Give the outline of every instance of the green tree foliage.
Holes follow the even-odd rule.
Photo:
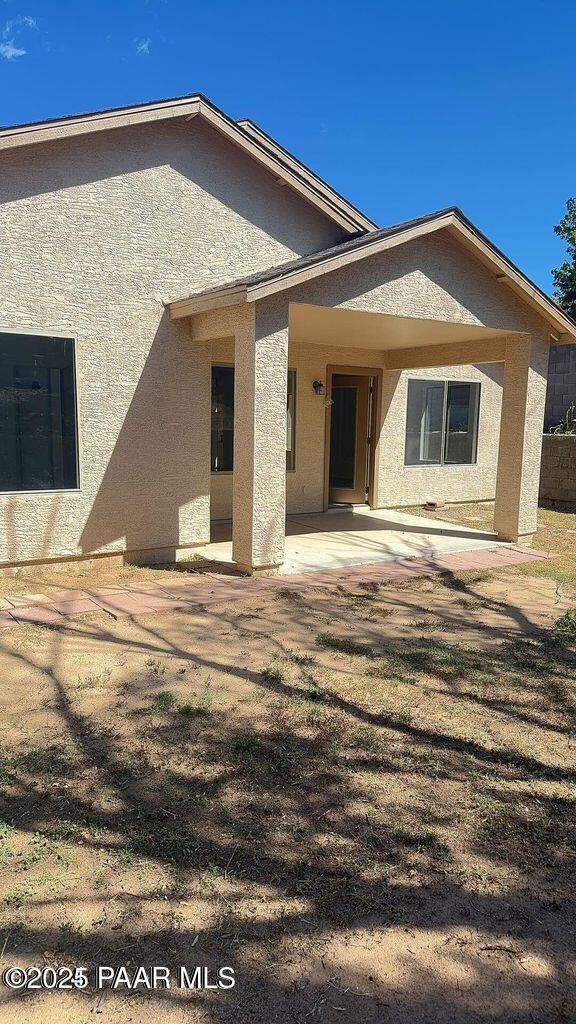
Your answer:
[[[568,259],[558,268],[553,271],[553,278],[555,289],[555,298],[566,312],[574,319],[576,319],[576,198],[569,198],[567,202],[566,214],[554,229],[555,233],[567,244],[567,253]]]

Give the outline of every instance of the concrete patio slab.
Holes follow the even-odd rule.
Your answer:
[[[461,526],[453,523],[411,515],[398,510],[372,510],[362,505],[350,508],[336,508],[323,513],[291,516],[286,520],[285,562],[280,570],[281,576],[391,561],[403,558],[432,558],[443,554],[486,550],[510,547],[497,539],[496,534]],[[213,527],[213,542],[195,550],[199,556],[216,563],[232,565],[231,523],[215,523]]]

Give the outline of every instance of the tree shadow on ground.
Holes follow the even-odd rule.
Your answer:
[[[269,637],[270,656],[291,667],[291,673],[240,669],[234,660],[236,640],[230,641],[227,662],[203,656],[201,638],[211,626],[226,624],[229,613],[216,608],[192,621],[187,613],[174,614],[171,628],[157,619],[140,622],[129,648],[223,670],[234,680],[258,684],[267,700],[241,719],[236,708],[152,711],[144,669],[125,676],[117,703],[102,714],[86,711],[68,677],[63,650],[68,636],[83,635],[88,643],[118,645],[115,628],[96,628],[89,622],[44,631],[48,656],[19,647],[10,652],[15,661],[51,679],[50,709],[58,716],[60,732],[54,744],[3,751],[1,817],[19,832],[21,846],[11,855],[16,877],[26,879],[33,867],[21,868],[37,849],[70,865],[70,892],[27,896],[19,905],[17,884],[3,907],[12,958],[35,959],[43,952],[80,963],[191,963],[232,964],[238,973],[237,993],[197,993],[191,1006],[202,1022],[270,1020],[516,1021],[522,1019],[522,997],[544,1019],[560,1019],[573,954],[567,942],[573,883],[574,802],[551,788],[574,781],[574,773],[561,762],[402,718],[397,712],[375,709],[336,680],[333,665],[341,664],[344,678],[374,685],[382,678],[447,690],[465,706],[505,715],[515,730],[554,730],[562,740],[571,724],[567,678],[574,668],[574,650],[557,636],[528,637],[488,654],[431,638],[392,639],[371,623],[362,623],[362,640],[380,645],[374,657],[326,652],[314,642],[308,601],[290,598],[292,629],[308,628],[311,666],[294,663],[293,635]],[[394,963],[404,971],[401,983],[370,967],[370,958],[334,968],[333,951],[362,933],[377,964],[390,934],[404,935]],[[479,808],[468,855],[507,872],[505,884],[479,883],[473,868],[463,873],[458,835],[462,799]],[[411,948],[423,935],[428,943],[438,936],[450,948],[450,967],[474,978],[470,992],[447,973],[440,952],[427,963],[425,984]],[[90,928],[64,927],[56,912],[64,907],[73,922],[99,898],[115,906]],[[526,979],[524,997],[518,996],[522,948],[547,965],[545,974]],[[95,866],[93,882],[83,888],[73,883],[76,862]],[[504,936],[513,953],[507,973],[493,960]],[[453,806],[432,791],[443,784],[459,796]],[[147,993],[141,998],[159,1014],[163,993]],[[484,693],[483,686],[489,678],[500,679],[502,695]],[[331,629],[340,636],[339,610],[333,604]],[[271,630],[274,614],[269,607],[258,616]],[[528,712],[524,706],[527,688],[533,701]],[[496,1002],[485,996],[497,987]]]

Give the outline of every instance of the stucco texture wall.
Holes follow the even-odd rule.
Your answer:
[[[73,336],[76,340],[80,457],[80,490],[73,492],[0,495],[0,563],[125,550],[170,549],[207,541],[210,491],[209,450],[210,352],[189,345],[189,326],[170,324],[162,302],[333,244],[342,238],[339,229],[198,119],[121,129],[2,153],[0,160],[0,222],[4,244],[0,267],[0,330]]]
[[[455,502],[493,499],[495,493],[503,372],[503,364],[488,364],[479,366],[460,366],[385,374],[383,380],[390,403],[387,413],[388,428],[380,446],[378,474],[379,487],[377,503],[379,507],[406,506],[422,503],[430,499]],[[477,381],[481,383],[477,461],[473,466],[405,467],[404,455],[407,390],[409,378]],[[334,365],[379,367],[383,361],[375,351],[297,343],[289,345],[288,366],[296,370],[296,469],[286,473],[287,514],[323,511],[324,496],[325,414],[324,398],[314,395],[312,384],[315,379],[326,381],[326,366]],[[216,474],[211,475],[211,518],[215,520],[232,518],[232,474]],[[233,353],[230,347],[218,347],[212,355],[215,363],[232,361]]]
[[[483,364],[479,365],[385,373],[383,379],[383,403],[377,471],[377,505],[382,507],[415,505],[426,500],[467,501],[491,499],[495,495],[504,364]],[[287,319],[290,302],[432,319],[528,334],[544,332],[541,320],[510,289],[502,285],[447,232],[427,236],[321,277],[261,302],[284,310]],[[474,466],[404,467],[404,452],[407,380],[412,377],[481,381],[481,393],[477,462]],[[325,379],[327,364],[381,366],[385,358],[379,350],[313,344],[313,339],[296,339],[290,335],[288,365],[297,370],[296,469],[286,477],[288,513],[319,511],[323,508],[324,414],[323,401],[312,394],[312,380]],[[215,519],[230,518],[232,503],[232,477],[212,477],[211,516]],[[214,361],[224,357],[214,348]],[[232,349],[228,346],[228,362],[232,357]],[[383,348],[386,340],[383,325]]]

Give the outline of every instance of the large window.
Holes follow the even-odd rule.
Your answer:
[[[211,472],[229,472],[233,470],[234,402],[234,368],[230,366],[212,366],[211,443]],[[286,454],[286,465],[288,470],[295,469],[295,412],[296,390],[296,370],[288,370],[287,387]]]
[[[409,380],[406,427],[405,462],[407,466],[454,464],[473,464],[476,460],[477,438],[480,395],[480,384],[430,380]]]
[[[36,490],[75,489],[78,485],[77,444],[74,356],[74,341],[70,339],[14,334],[0,334],[0,491],[9,492]]]

